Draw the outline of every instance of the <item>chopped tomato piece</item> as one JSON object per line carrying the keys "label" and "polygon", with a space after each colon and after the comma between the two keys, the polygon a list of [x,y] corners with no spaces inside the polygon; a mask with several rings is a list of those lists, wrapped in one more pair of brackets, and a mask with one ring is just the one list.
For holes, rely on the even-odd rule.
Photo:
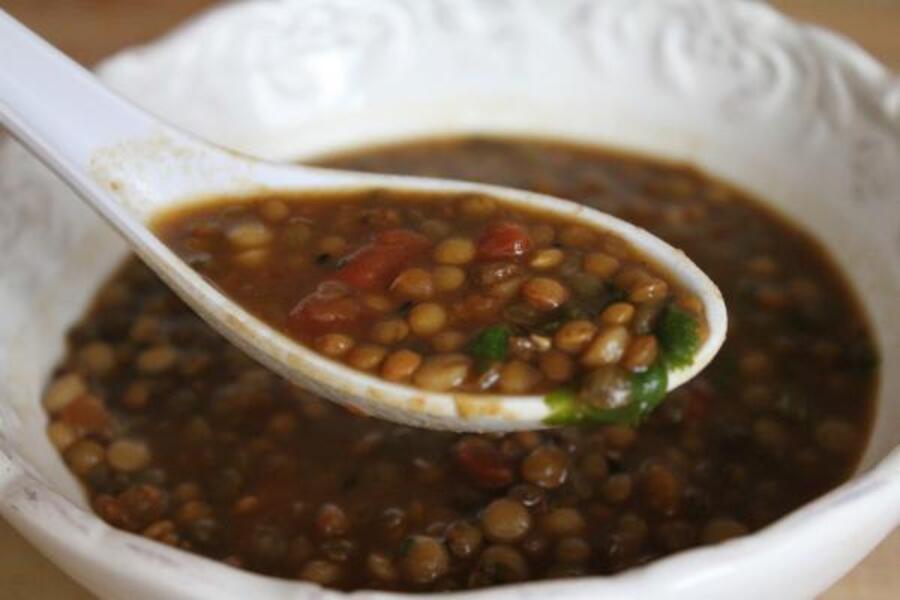
{"label": "chopped tomato piece", "polygon": [[339,331],[354,327],[365,317],[363,308],[357,299],[347,295],[345,287],[335,282],[324,282],[318,289],[301,300],[289,313],[289,320],[292,326],[301,333],[313,335]]}
{"label": "chopped tomato piece", "polygon": [[513,469],[494,444],[484,439],[473,437],[466,437],[458,442],[454,447],[454,457],[458,466],[473,482],[480,487],[488,489],[498,489],[511,484],[513,480]]}
{"label": "chopped tomato piece", "polygon": [[430,246],[430,241],[423,235],[404,229],[392,229],[377,234],[374,239],[351,255],[344,266],[340,268],[336,275],[338,279],[360,290],[368,290],[386,287],[403,268]]}
{"label": "chopped tomato piece", "polygon": [[484,260],[494,260],[519,257],[527,253],[531,247],[531,241],[525,228],[519,224],[506,222],[489,225],[478,241],[477,246],[478,257]]}

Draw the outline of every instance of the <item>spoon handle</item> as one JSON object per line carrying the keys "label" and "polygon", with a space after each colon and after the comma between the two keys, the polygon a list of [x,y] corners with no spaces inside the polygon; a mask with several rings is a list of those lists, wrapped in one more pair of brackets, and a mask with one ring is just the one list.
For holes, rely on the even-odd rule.
{"label": "spoon handle", "polygon": [[79,186],[95,186],[88,174],[91,158],[99,148],[111,146],[122,140],[146,134],[159,127],[151,118],[99,83],[94,76],[4,12],[0,10],[0,122],[53,169]]}
{"label": "spoon handle", "polygon": [[157,209],[164,208],[174,199],[199,195],[232,185],[234,178],[246,174],[248,161],[217,149],[157,119],[102,85],[96,77],[0,9],[0,123],[64,180],[94,209],[135,244],[150,237],[142,222]]}

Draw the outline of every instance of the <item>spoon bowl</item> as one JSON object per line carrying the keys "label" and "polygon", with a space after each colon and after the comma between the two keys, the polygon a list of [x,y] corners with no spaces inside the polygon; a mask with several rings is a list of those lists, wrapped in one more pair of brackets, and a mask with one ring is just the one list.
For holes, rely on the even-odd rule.
{"label": "spoon bowl", "polygon": [[502,187],[437,179],[348,172],[260,161],[210,145],[165,124],[113,94],[85,71],[4,13],[0,11],[0,121],[126,238],[138,255],[201,316],[227,338],[262,363],[304,388],[373,416],[424,427],[465,431],[506,431],[544,427],[553,411],[544,397],[431,392],[388,382],[332,361],[281,334],[217,290],[162,243],[146,225],[157,215],[210,198],[368,190],[432,192],[439,199],[450,193],[478,193],[515,207],[567,218],[609,232],[626,241],[703,302],[708,333],[690,366],[668,372],[669,390],[691,379],[710,362],[725,340],[728,316],[719,289],[685,254],[642,229],[594,209],[549,196]]}

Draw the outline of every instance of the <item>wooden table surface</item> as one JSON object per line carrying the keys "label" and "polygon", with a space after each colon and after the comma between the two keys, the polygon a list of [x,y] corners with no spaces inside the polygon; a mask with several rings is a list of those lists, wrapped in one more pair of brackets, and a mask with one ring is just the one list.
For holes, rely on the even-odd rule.
{"label": "wooden table surface", "polygon": [[[0,6],[32,27],[79,61],[90,64],[124,46],[149,41],[188,16],[207,6],[214,4],[216,0],[0,0]],[[780,9],[801,19],[818,23],[847,34],[894,69],[900,71],[900,0],[771,0]],[[92,600],[92,596],[44,558],[4,522],[0,521],[0,598],[7,600],[35,600],[49,598],[56,600]],[[894,600],[900,596],[900,530],[898,530],[858,567],[822,596],[822,600]]]}

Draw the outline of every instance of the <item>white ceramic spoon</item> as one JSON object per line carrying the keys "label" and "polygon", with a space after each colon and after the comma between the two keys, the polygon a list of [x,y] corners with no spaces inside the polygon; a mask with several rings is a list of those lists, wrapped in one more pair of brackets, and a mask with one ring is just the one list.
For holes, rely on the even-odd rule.
{"label": "white ceramic spoon", "polygon": [[620,236],[668,271],[670,275],[703,301],[710,331],[689,368],[669,372],[668,389],[683,384],[707,365],[724,341],[727,324],[726,310],[719,289],[683,253],[638,227],[584,206],[538,194],[492,186],[433,179],[354,173],[259,161],[218,148],[168,126],[107,90],[90,74],[0,10],[0,120],[126,238],[137,253],[199,314],[229,339],[263,363],[298,384],[335,401],[387,419],[433,428],[480,431],[540,428],[551,412],[542,396],[512,396],[433,393],[384,381],[329,360],[274,330],[223,295],[175,255],[146,227],[149,220],[163,210],[213,196],[238,196],[275,192],[312,192],[369,189],[419,190],[439,193],[478,192],[515,205],[576,219]]}

